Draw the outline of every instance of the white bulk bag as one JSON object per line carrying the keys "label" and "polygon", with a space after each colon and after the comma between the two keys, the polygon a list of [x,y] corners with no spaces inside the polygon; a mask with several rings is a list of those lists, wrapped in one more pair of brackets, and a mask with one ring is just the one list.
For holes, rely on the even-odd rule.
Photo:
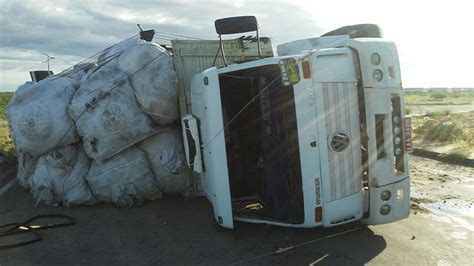
{"label": "white bulk bag", "polygon": [[66,76],[75,80],[78,82],[80,82],[82,81],[85,76],[86,78],[87,73],[97,67],[95,63],[79,63],[81,64],[74,65],[74,66],[71,70],[61,75]]}
{"label": "white bulk bag", "polygon": [[17,151],[22,153],[26,152],[34,156],[39,156],[53,149],[70,145],[78,140],[73,124],[67,113],[67,108],[76,90],[76,83],[72,79],[66,78],[49,78],[36,83],[31,88],[28,83],[20,87],[18,92],[12,99],[8,105],[6,110],[6,114]]}
{"label": "white bulk bag", "polygon": [[91,205],[95,203],[95,199],[90,190],[85,180],[90,164],[90,160],[80,146],[69,146],[52,151],[47,154],[40,157],[37,164],[36,168],[32,177],[32,193],[36,201],[36,205],[40,202],[50,205],[57,205],[62,204],[67,207],[75,205]]}
{"label": "white bulk bag", "polygon": [[162,198],[162,194],[157,183],[154,179],[148,163],[143,152],[135,147],[131,147],[106,161],[102,164],[98,164],[93,161],[87,177],[87,180],[97,200],[101,202],[112,202],[122,207],[129,207],[135,204],[139,204],[144,200],[153,200]]}
{"label": "white bulk bag", "polygon": [[164,194],[189,196],[194,193],[194,187],[192,174],[186,163],[184,156],[183,145],[180,132],[176,129],[165,130],[145,140],[138,144],[139,148],[144,151],[149,162],[152,170],[160,188]]}
{"label": "white bulk bag", "polygon": [[117,60],[114,60],[119,57],[123,51],[134,45],[143,41],[138,38],[140,37],[135,36],[124,40],[112,46],[107,48],[98,58],[97,63],[97,65],[101,66],[106,64],[108,66],[113,68],[117,68]]}
{"label": "white bulk bag", "polygon": [[100,163],[118,153],[153,134],[156,132],[151,120],[147,115],[140,110],[133,94],[127,75],[123,72],[103,66],[90,75],[87,80],[82,82],[69,107],[69,113],[71,117],[75,122],[79,134],[82,138],[87,155]]}
{"label": "white bulk bag", "polygon": [[135,96],[143,111],[147,113],[154,121],[160,124],[168,124],[173,122],[179,117],[177,80],[171,56],[167,53],[165,49],[158,45],[140,40],[137,44],[131,46],[124,50],[121,55],[117,58],[117,62],[110,62],[119,69],[131,75],[130,81],[134,91]]}
{"label": "white bulk bag", "polygon": [[17,97],[22,94],[34,88],[36,83],[31,81],[27,81],[29,82],[26,82],[22,85],[19,86],[12,97],[11,101],[16,97]]}

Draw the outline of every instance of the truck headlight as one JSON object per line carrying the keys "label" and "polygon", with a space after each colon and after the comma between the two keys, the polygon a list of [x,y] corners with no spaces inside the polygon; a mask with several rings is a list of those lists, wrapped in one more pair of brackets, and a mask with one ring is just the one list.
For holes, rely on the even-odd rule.
{"label": "truck headlight", "polygon": [[381,70],[377,69],[375,71],[374,69],[373,76],[374,80],[377,80],[375,81],[380,82],[383,78],[383,74]]}
{"label": "truck headlight", "polygon": [[389,190],[385,190],[381,192],[381,198],[384,202],[385,201],[389,200],[391,196],[391,192]]}
{"label": "truck headlight", "polygon": [[380,213],[383,215],[387,215],[390,211],[391,208],[390,205],[386,204],[384,206],[383,204],[381,208],[380,209]]}

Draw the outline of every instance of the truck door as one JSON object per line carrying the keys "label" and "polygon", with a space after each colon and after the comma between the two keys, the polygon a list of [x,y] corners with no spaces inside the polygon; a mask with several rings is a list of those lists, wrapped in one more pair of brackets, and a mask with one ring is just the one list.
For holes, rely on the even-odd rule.
{"label": "truck door", "polygon": [[233,228],[233,219],[227,160],[225,147],[226,147],[223,129],[223,122],[221,102],[219,85],[219,81],[216,68],[212,68],[194,76],[191,85],[192,114],[198,119],[199,128],[201,139],[201,148],[203,160],[201,176],[203,190],[213,207],[216,221],[222,226],[228,228]]}

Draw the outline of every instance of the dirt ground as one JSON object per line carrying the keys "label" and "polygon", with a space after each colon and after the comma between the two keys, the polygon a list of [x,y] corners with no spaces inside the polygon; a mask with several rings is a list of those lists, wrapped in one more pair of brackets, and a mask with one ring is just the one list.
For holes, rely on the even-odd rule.
{"label": "dirt ground", "polygon": [[432,160],[414,156],[410,156],[410,167],[411,186],[412,208],[422,210],[429,210],[459,216],[467,216],[474,217],[474,167],[464,167],[452,164],[447,164]]}
{"label": "dirt ground", "polygon": [[[44,206],[35,207],[31,195],[16,184],[0,197],[0,224],[24,220],[38,214],[57,213],[70,215],[78,221],[75,226],[42,230],[44,239],[37,243],[9,250],[0,250],[0,265],[65,264],[92,265],[129,264],[147,265],[154,264],[230,264],[245,261],[243,264],[261,265],[272,264],[291,265],[310,264],[315,262],[319,265],[355,265],[368,264],[398,265],[403,264],[474,265],[474,221],[473,208],[474,168],[443,164],[433,160],[410,156],[410,167],[412,182],[412,212],[409,218],[395,223],[373,226],[364,226],[358,223],[354,223],[334,228],[292,229],[263,225],[236,223],[235,230],[223,230],[215,225],[210,204],[203,198],[191,199],[171,198],[147,203],[140,207],[127,209],[108,205],[69,208]],[[290,246],[295,247],[277,255],[261,256]],[[352,229],[359,230],[326,239],[321,238]],[[0,175],[11,176],[11,172],[7,174],[3,168]]]}

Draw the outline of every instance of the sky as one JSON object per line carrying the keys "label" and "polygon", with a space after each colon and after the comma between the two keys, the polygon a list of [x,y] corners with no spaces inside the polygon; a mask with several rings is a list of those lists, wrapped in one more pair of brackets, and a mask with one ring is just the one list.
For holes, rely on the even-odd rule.
{"label": "sky", "polygon": [[376,23],[383,29],[385,38],[395,42],[399,53],[404,87],[474,87],[474,15],[469,1],[455,0],[445,1],[425,0],[398,1],[368,0],[346,1],[304,1],[300,0],[282,1],[208,1],[98,0],[94,1],[64,0],[16,0],[0,0],[0,91],[13,90],[30,79],[28,70],[48,69],[43,52],[55,57],[51,62],[51,69],[56,73],[111,45],[137,33],[137,22],[145,29],[153,28],[157,31],[214,40],[217,36],[214,27],[214,21],[219,18],[244,15],[255,15],[258,19],[261,36],[271,37],[274,47],[279,44],[294,40],[315,37],[341,26],[364,23]]}

